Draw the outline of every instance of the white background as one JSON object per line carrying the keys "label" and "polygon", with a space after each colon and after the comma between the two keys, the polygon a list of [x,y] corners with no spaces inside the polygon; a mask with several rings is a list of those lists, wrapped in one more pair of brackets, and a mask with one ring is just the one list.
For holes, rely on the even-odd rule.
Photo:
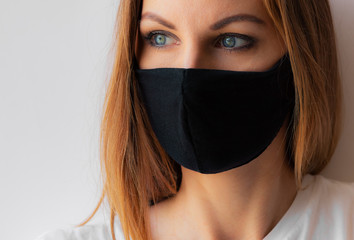
{"label": "white background", "polygon": [[[15,240],[33,239],[44,231],[58,227],[77,224],[86,218],[96,205],[101,192],[98,152],[99,120],[104,94],[104,87],[108,79],[111,60],[110,51],[113,27],[118,0],[0,0],[0,186],[0,239]],[[322,174],[328,177],[345,181],[354,181],[354,83],[353,79],[354,73],[354,0],[331,0],[337,36],[342,77],[343,75],[345,113],[343,133],[332,161]],[[100,211],[91,224],[109,218],[105,211]]]}

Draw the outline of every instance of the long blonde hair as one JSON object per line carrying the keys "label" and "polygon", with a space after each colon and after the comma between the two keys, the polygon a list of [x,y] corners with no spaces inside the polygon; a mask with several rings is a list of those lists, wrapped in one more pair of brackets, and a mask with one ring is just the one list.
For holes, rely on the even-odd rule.
{"label": "long blonde hair", "polygon": [[[93,213],[80,226],[85,225],[96,213],[106,196],[112,213],[110,222],[112,238],[116,240],[114,233],[114,217],[118,216],[126,239],[141,240],[151,240],[150,225],[148,212],[150,205],[177,193],[181,179],[181,171],[180,166],[170,159],[159,143],[149,123],[147,115],[137,92],[136,80],[132,68],[132,64],[137,30],[142,0],[121,0],[117,14],[115,41],[115,59],[112,73],[106,94],[100,132],[100,152],[103,189],[101,197]],[[337,56],[333,24],[328,0],[264,0],[264,4],[278,31],[286,44],[288,51],[294,75],[295,95],[296,100],[293,114],[290,123],[291,128],[287,135],[288,142],[287,147],[298,187],[301,186],[302,177],[307,173],[315,174],[320,172],[330,160],[338,141],[341,123],[341,109],[342,93],[337,62]]]}

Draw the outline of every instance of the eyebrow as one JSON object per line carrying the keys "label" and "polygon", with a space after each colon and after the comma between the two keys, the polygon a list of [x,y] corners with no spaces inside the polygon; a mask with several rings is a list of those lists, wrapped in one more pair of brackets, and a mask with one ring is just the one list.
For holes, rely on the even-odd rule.
{"label": "eyebrow", "polygon": [[[216,30],[220,29],[233,22],[250,22],[255,23],[260,25],[264,25],[265,23],[264,21],[257,17],[249,14],[237,14],[222,19],[216,22],[208,28],[212,30]],[[159,23],[162,25],[166,26],[168,28],[175,30],[176,28],[173,24],[168,21],[164,19],[160,16],[154,13],[150,12],[145,12],[144,15],[143,13],[139,22],[145,19],[149,19]]]}

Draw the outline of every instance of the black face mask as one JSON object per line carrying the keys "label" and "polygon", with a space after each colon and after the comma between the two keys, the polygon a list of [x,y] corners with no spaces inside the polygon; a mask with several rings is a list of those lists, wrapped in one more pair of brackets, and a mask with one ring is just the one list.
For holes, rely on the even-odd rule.
{"label": "black face mask", "polygon": [[285,120],[288,113],[292,111],[294,104],[294,95],[293,76],[288,55],[284,55],[270,70],[263,72],[246,72],[214,69],[186,68],[167,68],[139,69],[137,61],[134,57],[134,70],[142,100],[145,107],[154,132],[163,148],[174,161],[187,168],[202,173],[217,173],[229,170],[244,165],[259,156],[271,143],[276,136]]}

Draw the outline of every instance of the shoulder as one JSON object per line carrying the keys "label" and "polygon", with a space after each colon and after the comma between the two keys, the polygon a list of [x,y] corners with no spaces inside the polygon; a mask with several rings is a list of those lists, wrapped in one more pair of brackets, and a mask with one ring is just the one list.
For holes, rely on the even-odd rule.
{"label": "shoulder", "polygon": [[288,210],[272,231],[263,240],[279,240],[318,239],[327,239],[346,240],[353,239],[354,235],[354,183],[343,182],[325,177],[321,175],[312,175],[308,174],[303,178],[302,187],[298,192],[292,204]]}
{"label": "shoulder", "polygon": [[[98,223],[96,224],[88,224],[81,227],[63,227],[50,230],[43,233],[33,240],[112,240],[111,231],[111,227],[110,229],[109,223]],[[115,235],[117,239],[124,239],[122,231],[120,225],[115,223]]]}
{"label": "shoulder", "polygon": [[307,207],[305,208],[300,223],[303,235],[309,238],[304,239],[351,239],[354,235],[354,183],[344,182],[328,178],[321,175],[310,175],[313,179],[310,193],[306,203]]}
{"label": "shoulder", "polygon": [[[318,195],[313,197],[318,199],[319,203],[325,205],[329,207],[342,208],[351,208],[352,211],[354,211],[354,182],[344,182],[328,178],[321,175],[313,175],[313,185],[314,194]],[[351,210],[347,209],[345,210]]]}
{"label": "shoulder", "polygon": [[306,212],[312,216],[310,217],[326,217],[334,224],[338,223],[344,220],[352,222],[354,221],[353,214],[354,216],[354,182],[344,182],[328,178],[324,176],[320,175],[307,175],[307,180],[309,183],[308,196],[306,200]]}

